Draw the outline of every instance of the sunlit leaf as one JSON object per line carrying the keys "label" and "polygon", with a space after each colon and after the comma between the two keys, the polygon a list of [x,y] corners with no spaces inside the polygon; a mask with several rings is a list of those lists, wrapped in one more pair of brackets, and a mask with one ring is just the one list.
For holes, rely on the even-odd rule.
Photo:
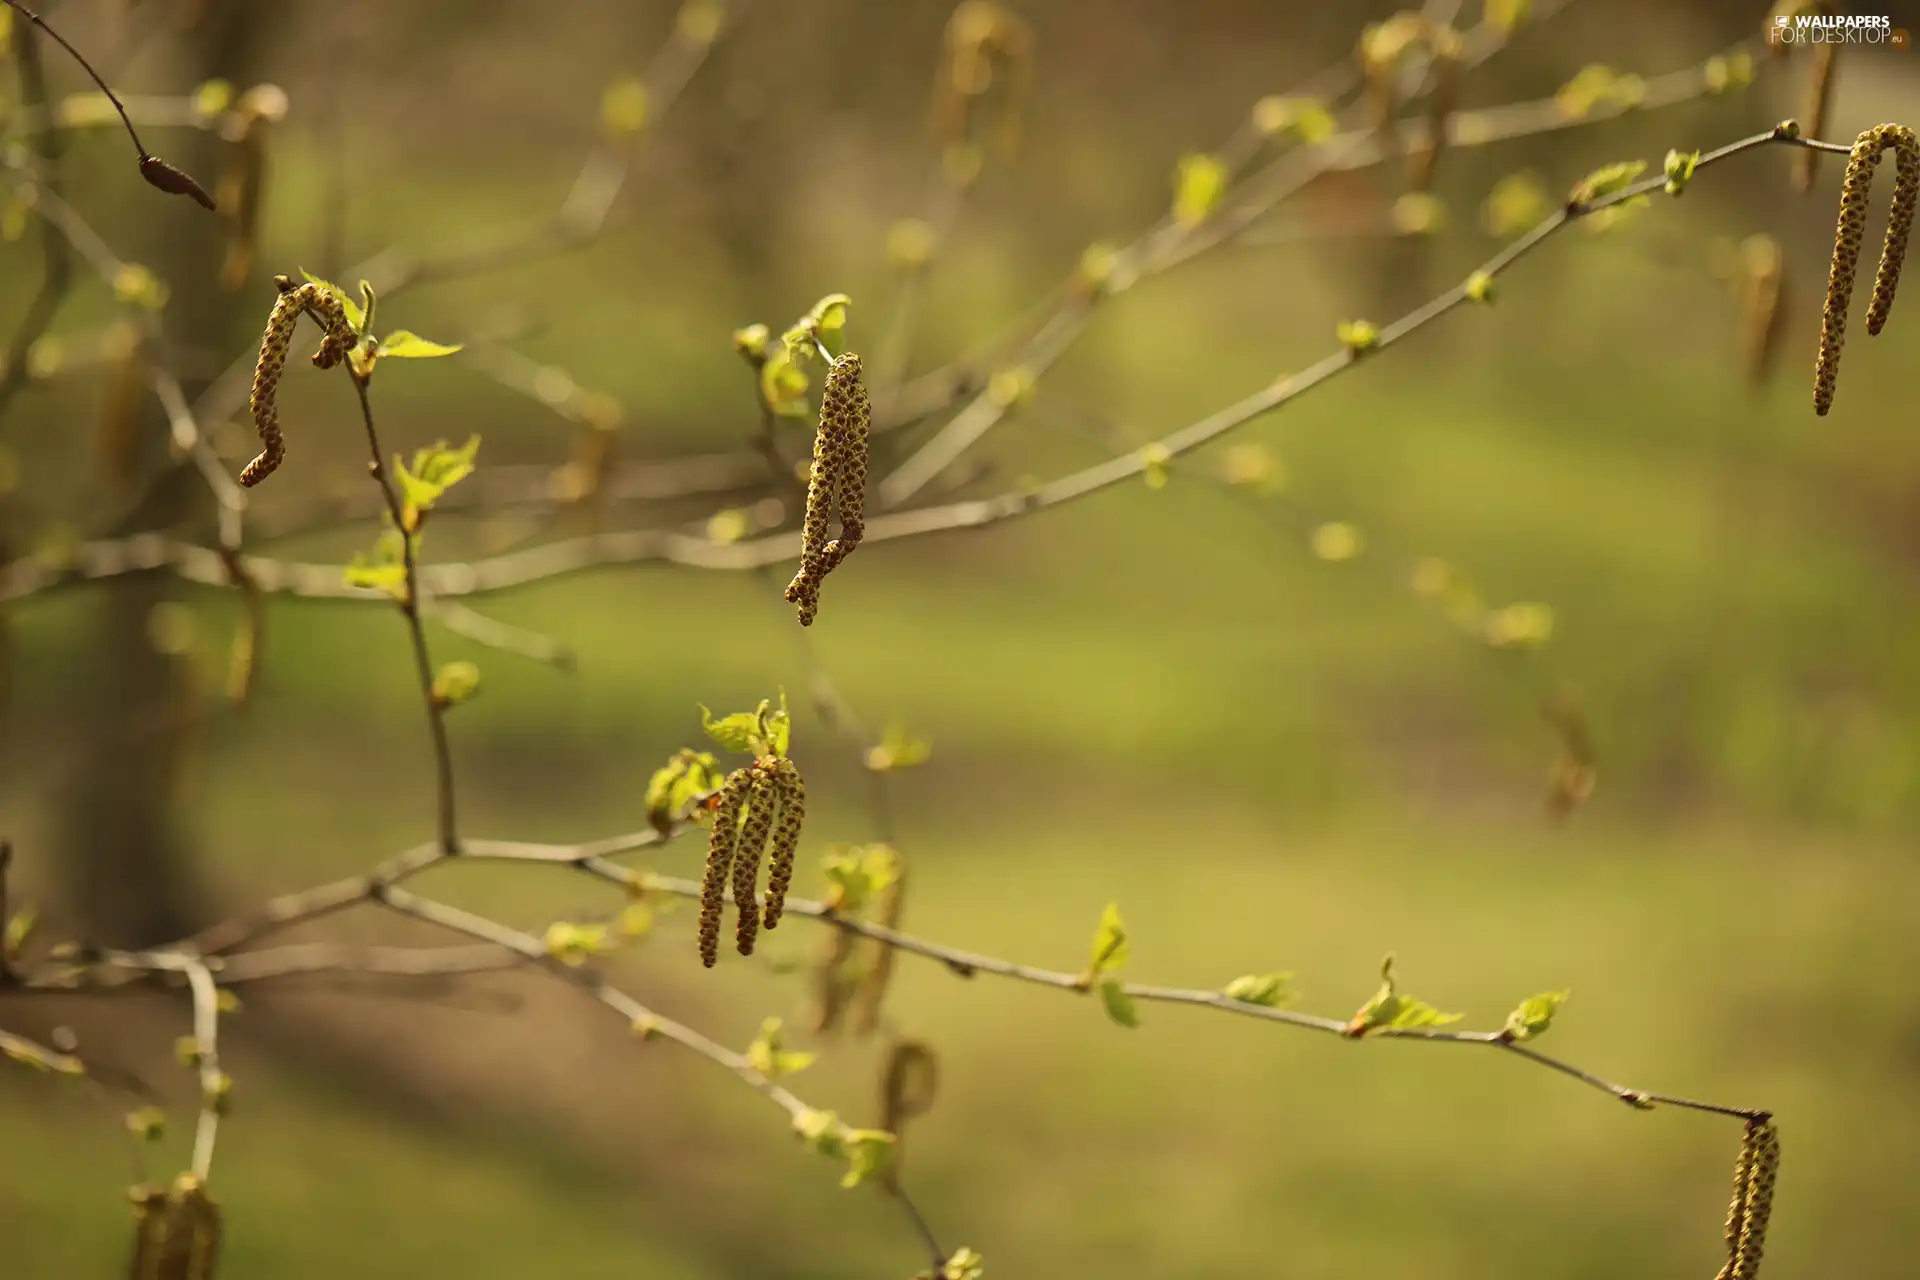
{"label": "sunlit leaf", "polygon": [[1092,944],[1090,972],[1096,977],[1117,971],[1126,961],[1130,952],[1130,942],[1116,903],[1109,903],[1104,910]]}
{"label": "sunlit leaf", "polygon": [[1139,1022],[1135,1002],[1118,979],[1108,977],[1101,979],[1098,985],[1101,1000],[1107,1014],[1117,1024],[1130,1028],[1138,1028]]}
{"label": "sunlit leaf", "polygon": [[1564,990],[1555,992],[1546,992],[1527,998],[1508,1016],[1502,1033],[1511,1041],[1525,1041],[1540,1035],[1549,1029],[1560,1005],[1568,998],[1570,992]]}
{"label": "sunlit leaf", "polygon": [[379,357],[412,359],[441,357],[456,353],[463,349],[463,344],[444,344],[429,340],[406,330],[396,330],[380,342],[375,352]]}
{"label": "sunlit leaf", "polygon": [[1275,972],[1258,975],[1244,975],[1227,984],[1222,993],[1228,997],[1245,1003],[1271,1007],[1276,1007],[1292,999],[1294,995],[1292,984],[1293,974],[1289,972]]}
{"label": "sunlit leaf", "polygon": [[1353,1016],[1345,1031],[1346,1036],[1357,1038],[1382,1030],[1403,1031],[1435,1028],[1459,1021],[1462,1015],[1445,1013],[1422,1001],[1399,994],[1393,972],[1394,958],[1390,955],[1383,960],[1381,989]]}

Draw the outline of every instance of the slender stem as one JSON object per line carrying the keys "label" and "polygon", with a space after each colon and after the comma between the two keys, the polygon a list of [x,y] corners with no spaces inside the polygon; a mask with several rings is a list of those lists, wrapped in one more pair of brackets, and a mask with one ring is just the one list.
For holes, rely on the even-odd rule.
{"label": "slender stem", "polygon": [[[799,551],[799,535],[791,530],[717,547],[707,538],[667,528],[616,531],[559,541],[478,562],[434,565],[426,585],[434,597],[482,594],[611,565],[666,561],[703,569],[746,570],[793,560]],[[981,527],[1027,516],[1127,483],[1149,466],[1144,449],[1111,458],[1029,490],[884,513],[866,523],[864,544]],[[1285,405],[1378,354],[1473,299],[1465,280],[1380,330],[1375,344],[1364,356],[1343,348],[1153,442],[1169,458],[1189,453]],[[202,548],[147,534],[144,542],[87,543],[77,568],[54,573],[29,558],[0,569],[0,602],[7,602],[60,585],[163,567],[186,579],[215,587],[229,585],[216,556]],[[1654,177],[1584,204],[1568,203],[1483,264],[1479,273],[1493,279],[1578,219],[1661,189],[1665,177]],[[247,562],[264,592],[326,598],[376,598],[378,594],[342,585],[341,567],[251,558]],[[1841,144],[1789,136],[1778,127],[1703,154],[1695,171],[1771,143],[1838,153],[1850,150]]]}
{"label": "slender stem", "polygon": [[193,1038],[198,1057],[198,1074],[201,1091],[201,1102],[192,1156],[192,1172],[204,1181],[209,1175],[226,1094],[229,1084],[220,1068],[218,1052],[219,990],[207,962],[180,950],[164,949],[112,957],[127,967],[184,974],[191,990],[193,1006]]}
{"label": "slender stem", "polygon": [[435,757],[440,852],[447,857],[460,854],[454,775],[445,719],[445,709],[434,693],[434,674],[420,608],[420,588],[413,533],[405,528],[403,507],[385,465],[369,398],[369,379],[350,370],[363,420],[371,456],[369,471],[382,493],[395,528],[401,532],[404,593],[398,603],[408,628],[417,674],[426,706]]}
{"label": "slender stem", "polygon": [[17,0],[0,0],[19,13],[68,52],[106,96],[119,114],[140,158],[144,160],[149,156],[122,102],[85,57],[70,43],[36,13]]}

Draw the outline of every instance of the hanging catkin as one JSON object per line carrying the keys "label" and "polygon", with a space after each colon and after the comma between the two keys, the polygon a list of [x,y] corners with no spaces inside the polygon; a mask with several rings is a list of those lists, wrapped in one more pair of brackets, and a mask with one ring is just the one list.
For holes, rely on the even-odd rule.
{"label": "hanging catkin", "polygon": [[[786,589],[785,598],[795,604],[801,625],[810,626],[817,614],[819,593],[824,578],[858,546],[864,533],[864,499],[870,445],[871,403],[862,380],[861,357],[850,351],[834,360],[826,378],[811,469],[802,533],[802,556],[800,568]],[[836,504],[841,522],[841,537],[828,542],[827,530]]]}
{"label": "hanging catkin", "polygon": [[311,360],[322,370],[336,365],[345,358],[355,339],[340,300],[327,290],[310,282],[296,287],[283,275],[274,281],[280,292],[265,329],[250,396],[250,408],[262,446],[261,451],[243,470],[238,481],[244,488],[256,485],[276,470],[286,454],[275,400],[290,347],[301,314],[309,314],[324,331],[323,341]]}
{"label": "hanging catkin", "polygon": [[1843,183],[1815,374],[1814,406],[1818,415],[1825,416],[1831,408],[1845,336],[1846,321],[1864,239],[1867,208],[1874,170],[1884,152],[1892,148],[1896,158],[1896,183],[1883,249],[1867,313],[1867,333],[1877,336],[1886,322],[1894,299],[1920,191],[1920,146],[1912,129],[1894,124],[1882,124],[1860,134],[1851,150]]}
{"label": "hanging catkin", "polygon": [[736,948],[741,956],[752,956],[760,923],[756,892],[759,865],[771,832],[779,797],[771,769],[756,764],[747,802],[746,815],[734,856],[733,893],[737,909]]}
{"label": "hanging catkin", "polygon": [[714,816],[703,883],[698,932],[699,952],[704,966],[713,967],[717,962],[719,932],[729,874],[739,833],[740,814],[754,775],[752,769],[742,768],[729,776],[714,800]]}
{"label": "hanging catkin", "polygon": [[764,908],[764,926],[769,932],[777,928],[783,913],[785,900],[792,878],[798,843],[805,817],[805,786],[800,774],[790,760],[782,759],[776,765],[774,778],[781,803],[779,821],[774,833],[769,862],[768,886]]}

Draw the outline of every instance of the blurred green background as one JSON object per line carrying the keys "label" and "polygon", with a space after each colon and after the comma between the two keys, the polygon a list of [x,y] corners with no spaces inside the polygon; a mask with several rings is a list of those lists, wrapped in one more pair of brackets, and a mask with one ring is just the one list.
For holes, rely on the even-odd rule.
{"label": "blurred green background", "polygon": [[[1606,234],[1572,228],[1505,277],[1494,308],[1458,311],[1351,375],[1230,436],[1261,445],[1285,479],[1277,493],[1219,484],[1223,449],[1175,462],[1164,488],[1139,483],[984,531],[874,543],[835,576],[807,642],[778,596],[787,569],[756,575],[657,565],[597,570],[471,602],[578,656],[572,673],[430,630],[436,660],[471,658],[486,692],[451,718],[465,831],[564,842],[640,827],[651,770],[698,735],[697,705],[747,707],[785,687],[812,796],[802,891],[819,892],[817,855],[882,833],[855,747],[821,724],[803,692],[818,669],[873,728],[900,721],[934,743],[926,766],[888,779],[887,816],[914,871],[905,927],[940,942],[1073,971],[1104,905],[1117,900],[1135,936],[1131,976],[1213,988],[1247,971],[1294,970],[1304,1008],[1343,1017],[1369,995],[1390,949],[1408,990],[1496,1027],[1536,991],[1574,992],[1543,1048],[1626,1085],[1767,1108],[1780,1114],[1786,1161],[1768,1251],[1770,1274],[1908,1275],[1920,1019],[1910,981],[1920,815],[1920,449],[1901,377],[1920,353],[1909,315],[1871,342],[1856,328],[1833,414],[1818,419],[1808,393],[1840,163],[1805,198],[1788,184],[1788,158],[1761,150],[1702,175],[1681,201],[1662,200]],[[947,1248],[979,1248],[994,1276],[1707,1276],[1719,1261],[1736,1123],[1677,1110],[1641,1114],[1551,1073],[1465,1047],[1353,1044],[1211,1013],[1150,1004],[1124,1031],[1071,995],[901,963],[887,1021],[941,1055],[941,1093],[911,1128],[907,1183]],[[224,1276],[904,1277],[925,1263],[894,1206],[838,1188],[780,1117],[710,1062],[636,1043],[605,1011],[537,975],[480,978],[449,993],[306,980],[250,990],[226,1034],[236,1109],[214,1175],[230,1221]],[[615,399],[622,463],[748,449],[754,390],[728,338],[761,320],[778,330],[815,298],[844,289],[854,300],[848,340],[872,351],[890,330],[889,226],[939,207],[939,154],[925,129],[949,6],[866,0],[750,5],[670,107],[631,145],[634,172],[595,242],[383,298],[381,321],[473,345],[450,360],[384,368],[377,387],[389,452],[483,436],[480,464],[557,466],[581,429],[485,374],[505,348]],[[42,901],[48,936],[155,942],[261,897],[360,869],[430,836],[433,780],[404,632],[388,609],[352,602],[275,601],[260,689],[237,714],[220,696],[236,603],[224,594],[148,579],[9,604],[0,833],[16,842],[15,895]],[[124,135],[67,130],[66,198],[123,256],[168,282],[167,324],[191,391],[257,342],[268,276],[343,270],[394,244],[429,253],[484,247],[550,215],[594,145],[604,87],[647,68],[676,23],[673,5],[69,0],[45,8],[145,103],[189,93],[204,78],[285,88],[292,110],[269,134],[265,215],[257,270],[236,295],[212,281],[219,231],[136,182]],[[1749,88],[1442,158],[1436,192],[1449,217],[1433,241],[1408,245],[1378,231],[1405,180],[1398,164],[1322,181],[1223,248],[1106,304],[1028,404],[978,451],[992,472],[968,492],[1063,474],[1223,406],[1333,349],[1336,322],[1385,321],[1469,272],[1499,247],[1478,216],[1492,186],[1531,169],[1558,192],[1603,163],[1712,147],[1801,112],[1807,57],[1763,62]],[[1232,135],[1261,95],[1284,92],[1335,62],[1386,5],[1032,3],[1035,84],[1023,149],[988,159],[925,283],[912,347],[917,372],[979,350],[1032,315],[1093,242],[1124,243],[1165,213],[1178,158]],[[192,476],[146,489],[164,464],[164,421],[127,463],[102,454],[112,380],[98,367],[33,379],[0,417],[4,525],[12,556],[77,538],[165,525],[210,538],[210,503]],[[125,1249],[126,1142],[113,1114],[24,1071],[0,1073],[0,1273],[26,1280],[118,1275]],[[642,1001],[743,1047],[769,1014],[797,1039],[826,1051],[794,1084],[809,1102],[874,1121],[882,1046],[843,1037],[814,1046],[801,1034],[815,932],[793,922],[762,947],[765,962],[695,964],[685,914],[669,916],[610,970]],[[1465,80],[1470,107],[1547,97],[1589,63],[1651,76],[1694,66],[1753,33],[1750,5],[1573,3]],[[175,1107],[175,1133],[149,1170],[184,1159],[191,1084],[167,1054],[186,1027],[184,1003],[146,997],[52,1002],[0,993],[0,1025],[33,1034],[63,1023],[101,1060],[152,1080]],[[256,493],[263,527],[309,498],[367,483],[351,395],[295,361],[283,399],[291,459]],[[610,895],[559,871],[451,867],[423,889],[538,933],[553,918],[610,909]],[[1786,308],[1779,368],[1758,388],[1742,372],[1738,291],[1713,269],[1739,239],[1777,236],[1786,251]],[[1492,647],[1409,588],[1422,557],[1456,564],[1490,602],[1551,606],[1551,639],[1531,651]],[[1898,52],[1847,52],[1825,137],[1920,116],[1920,62]],[[1542,812],[1560,743],[1541,706],[1578,706],[1593,739],[1598,785],[1565,823]],[[40,278],[38,230],[0,248],[0,334],[12,335]],[[68,350],[114,315],[111,293],[82,268],[50,331]],[[370,543],[370,522],[253,548],[341,562]],[[208,177],[224,162],[205,130],[148,126],[149,144]],[[429,560],[478,555],[513,531],[482,521],[436,523]],[[155,654],[142,619],[163,598],[190,611],[185,653]],[[439,941],[376,916],[334,919],[299,936]],[[698,519],[714,502],[622,503],[609,528]],[[1360,554],[1329,564],[1312,553],[1310,530],[1349,522]],[[253,451],[250,430],[215,427],[236,471]],[[696,840],[640,863],[693,875]],[[71,64],[48,55],[56,96],[86,87]],[[806,448],[804,425],[781,428],[789,458]]]}

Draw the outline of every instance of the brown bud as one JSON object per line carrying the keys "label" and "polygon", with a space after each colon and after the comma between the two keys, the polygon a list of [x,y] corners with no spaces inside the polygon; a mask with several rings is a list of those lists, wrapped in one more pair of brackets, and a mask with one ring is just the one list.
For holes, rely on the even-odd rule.
{"label": "brown bud", "polygon": [[144,154],[139,161],[139,172],[149,184],[166,193],[189,196],[207,210],[212,211],[217,209],[214,199],[189,175],[158,156]]}

